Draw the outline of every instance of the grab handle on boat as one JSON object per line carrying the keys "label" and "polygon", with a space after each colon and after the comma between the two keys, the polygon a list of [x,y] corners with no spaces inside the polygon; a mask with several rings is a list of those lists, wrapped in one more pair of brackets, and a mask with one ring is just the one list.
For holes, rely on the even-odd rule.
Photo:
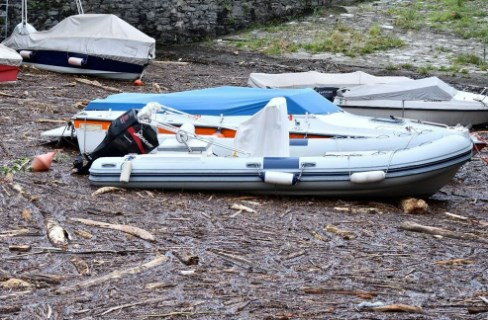
{"label": "grab handle on boat", "polygon": [[121,169],[121,173],[119,179],[120,182],[129,183],[131,175],[132,169],[132,162],[130,161],[133,158],[129,157],[122,163]]}
{"label": "grab handle on boat", "polygon": [[378,171],[374,171],[358,172],[351,174],[350,179],[351,183],[362,184],[380,182],[384,180],[387,174],[383,171],[379,170]]}
{"label": "grab handle on boat", "polygon": [[292,173],[281,172],[273,171],[265,171],[260,173],[260,177],[263,181],[263,182],[271,184],[288,185],[295,185],[299,180],[296,174]]}

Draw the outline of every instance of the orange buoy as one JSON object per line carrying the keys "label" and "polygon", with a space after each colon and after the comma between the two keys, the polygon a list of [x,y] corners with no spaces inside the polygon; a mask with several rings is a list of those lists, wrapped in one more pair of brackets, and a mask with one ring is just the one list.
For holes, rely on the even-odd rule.
{"label": "orange buoy", "polygon": [[134,85],[137,86],[142,86],[143,84],[143,83],[140,79],[136,79],[134,82]]}
{"label": "orange buoy", "polygon": [[36,172],[47,171],[51,166],[52,160],[59,150],[55,150],[55,151],[35,156],[31,165],[32,171]]}

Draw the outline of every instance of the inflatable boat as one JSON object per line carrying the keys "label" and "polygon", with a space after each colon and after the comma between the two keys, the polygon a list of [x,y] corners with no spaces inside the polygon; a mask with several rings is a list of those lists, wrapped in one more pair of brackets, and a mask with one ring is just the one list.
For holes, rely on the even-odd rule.
{"label": "inflatable boat", "polygon": [[[336,152],[327,153],[323,156],[307,157],[216,157],[205,154],[178,154],[162,153],[151,155],[129,155],[124,157],[102,158],[96,160],[90,170],[90,183],[99,186],[115,186],[127,188],[154,188],[180,190],[222,191],[292,195],[355,196],[395,197],[404,196],[428,196],[434,194],[452,178],[460,167],[471,158],[472,144],[470,140],[461,136],[452,135],[437,140],[431,143],[398,151]],[[130,167],[130,172],[124,172],[123,167]]]}
{"label": "inflatable boat", "polygon": [[[239,127],[232,147],[220,146],[232,150],[232,157],[214,156],[212,141],[200,150],[190,144],[191,140],[200,137],[189,131],[186,124],[176,131],[176,139],[185,146],[187,151],[166,149],[153,154],[136,155],[132,154],[121,157],[104,157],[96,159],[91,166],[89,179],[94,185],[142,188],[155,188],[185,190],[212,190],[258,193],[301,195],[346,196],[427,196],[436,192],[453,177],[459,167],[471,158],[473,145],[469,137],[453,134],[412,147],[397,148],[389,151],[367,150],[368,151],[327,152],[310,156],[304,155],[292,156],[287,121],[286,100],[282,98],[275,98],[261,111]],[[152,117],[150,105],[141,110],[138,116],[141,123],[150,123]],[[172,128],[165,124],[160,124],[166,128]]]}

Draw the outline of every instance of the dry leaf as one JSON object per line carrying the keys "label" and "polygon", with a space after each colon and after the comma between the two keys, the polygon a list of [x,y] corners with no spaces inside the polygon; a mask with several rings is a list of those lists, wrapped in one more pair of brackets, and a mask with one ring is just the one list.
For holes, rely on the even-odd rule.
{"label": "dry leaf", "polygon": [[424,200],[420,199],[412,198],[407,198],[409,199],[405,199],[400,202],[400,206],[404,213],[411,214],[419,214],[426,213],[428,210],[428,205]]}
{"label": "dry leaf", "polygon": [[12,278],[6,281],[0,282],[0,286],[7,289],[24,288],[33,286],[30,283],[20,279],[14,278]]}
{"label": "dry leaf", "polygon": [[32,211],[30,209],[26,208],[25,207],[22,211],[21,216],[23,220],[27,221],[31,221],[32,219]]}
{"label": "dry leaf", "polygon": [[67,248],[68,242],[67,234],[65,230],[60,226],[58,222],[52,219],[48,219],[46,224],[48,232],[48,237],[51,242],[56,246],[62,247],[63,248]]}
{"label": "dry leaf", "polygon": [[82,230],[75,230],[74,233],[79,236],[86,239],[90,239],[94,236],[92,234],[86,231]]}
{"label": "dry leaf", "polygon": [[74,257],[70,259],[70,261],[75,267],[80,275],[87,276],[91,274],[91,272],[88,263],[84,261],[84,260],[77,256],[74,256]]}

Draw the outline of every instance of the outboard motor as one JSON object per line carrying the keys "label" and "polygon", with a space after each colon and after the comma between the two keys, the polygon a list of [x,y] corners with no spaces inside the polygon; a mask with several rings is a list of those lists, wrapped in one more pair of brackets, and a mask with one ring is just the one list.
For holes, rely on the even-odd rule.
{"label": "outboard motor", "polygon": [[94,151],[88,154],[82,154],[76,158],[73,164],[77,174],[87,174],[92,163],[97,159],[101,157],[120,157],[129,154],[146,154],[157,148],[158,144],[157,131],[149,125],[142,124],[138,121],[136,109],[131,109],[116,119],[112,122],[103,141],[97,147]]}

